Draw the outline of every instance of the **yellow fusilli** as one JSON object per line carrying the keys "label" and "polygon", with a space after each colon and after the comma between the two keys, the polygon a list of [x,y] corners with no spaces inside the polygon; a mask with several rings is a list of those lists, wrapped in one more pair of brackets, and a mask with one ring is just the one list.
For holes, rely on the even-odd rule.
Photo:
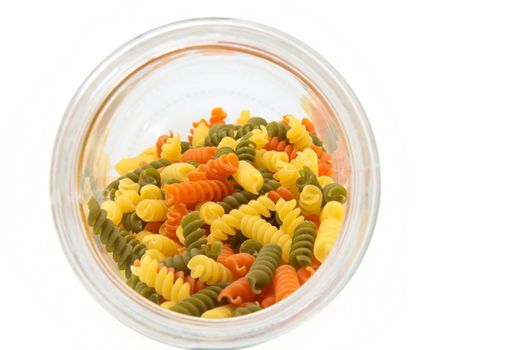
{"label": "yellow fusilli", "polygon": [[295,198],[299,198],[299,191],[297,187],[296,182],[300,175],[298,169],[294,166],[288,163],[283,162],[279,164],[280,170],[274,174],[274,178],[280,182],[282,186],[286,187],[291,191]]}
{"label": "yellow fusilli", "polygon": [[293,237],[295,230],[298,225],[304,221],[304,218],[301,214],[301,209],[297,207],[297,202],[294,198],[294,200],[287,201],[281,198],[277,201],[276,206],[276,210],[280,219],[282,223],[280,229],[291,237]]}
{"label": "yellow fusilli", "polygon": [[206,224],[211,225],[214,221],[218,219],[222,216],[224,215],[224,208],[215,202],[209,201],[204,203],[199,207],[199,214],[201,218]]}
{"label": "yellow fusilli", "polygon": [[168,166],[164,168],[160,174],[161,176],[161,180],[163,184],[170,180],[175,180],[181,182],[187,181],[189,175],[187,174],[196,169],[194,166],[188,163],[180,162],[182,163],[175,163]]}
{"label": "yellow fusilli", "polygon": [[154,249],[158,251],[167,257],[171,256],[176,255],[181,247],[179,244],[166,236],[158,234],[149,234],[142,237],[141,242],[143,244],[149,249]]}
{"label": "yellow fusilli", "polygon": [[306,165],[317,177],[318,173],[318,157],[316,153],[312,149],[308,148],[301,151],[303,152],[298,152],[296,158],[289,162],[293,165],[299,170],[303,169]]}
{"label": "yellow fusilli", "polygon": [[205,312],[200,316],[203,318],[227,318],[232,317],[235,306],[230,304],[229,305],[225,305],[214,308]]}
{"label": "yellow fusilli", "polygon": [[330,201],[325,204],[325,205],[322,211],[320,219],[322,221],[329,218],[334,218],[338,220],[343,220],[345,215],[345,208],[343,204],[337,201]]}
{"label": "yellow fusilli", "polygon": [[265,195],[261,195],[256,199],[252,200],[236,209],[231,210],[228,214],[222,215],[219,219],[212,222],[209,236],[216,240],[223,240],[227,239],[228,235],[235,235],[235,230],[240,228],[242,218],[246,215],[259,216],[257,217],[263,216],[267,218],[271,216],[271,211],[275,211],[275,203]]}
{"label": "yellow fusilli", "polygon": [[282,250],[282,258],[287,263],[292,241],[291,236],[285,233],[258,216],[246,215],[242,217],[240,229],[244,236],[257,240],[263,245],[272,243],[280,246]]}
{"label": "yellow fusilli", "polygon": [[106,210],[107,214],[107,218],[111,220],[113,224],[118,225],[121,221],[123,214],[118,204],[113,201],[109,200],[107,200],[101,204],[101,209],[102,209]]}
{"label": "yellow fusilli", "polygon": [[195,147],[203,146],[204,145],[206,136],[208,136],[209,132],[209,127],[204,123],[200,123],[195,129],[193,133],[192,145]]}
{"label": "yellow fusilli", "polygon": [[218,149],[226,147],[228,147],[234,150],[239,142],[239,140],[236,140],[231,137],[227,136],[223,138],[222,138],[218,145],[217,146]]}
{"label": "yellow fusilli", "polygon": [[240,113],[240,115],[237,120],[236,123],[239,125],[243,125],[252,117],[250,111],[248,110],[242,110]]}
{"label": "yellow fusilli", "polygon": [[140,201],[140,197],[138,193],[136,191],[130,190],[131,191],[126,191],[122,193],[117,197],[116,196],[115,202],[119,207],[122,213],[128,213],[134,211],[136,206],[139,202]]}
{"label": "yellow fusilli", "polygon": [[121,159],[115,166],[115,170],[121,175],[124,175],[140,167],[144,163],[150,163],[158,159],[159,159],[156,153],[155,147],[147,147],[142,153],[135,157],[125,158]]}
{"label": "yellow fusilli", "polygon": [[256,149],[261,149],[265,145],[267,144],[269,140],[269,136],[267,131],[265,127],[260,125],[260,129],[255,129],[251,131],[252,135],[249,137],[250,141],[254,142],[256,146]]}
{"label": "yellow fusilli", "polygon": [[334,183],[333,179],[331,177],[327,176],[321,176],[319,177],[318,178],[319,182],[322,188],[329,184]]}
{"label": "yellow fusilli", "polygon": [[166,257],[163,253],[156,249],[147,249],[144,254],[145,255],[149,255],[151,259],[155,259],[158,261],[163,261],[167,258]]}
{"label": "yellow fusilli", "polygon": [[149,184],[144,186],[140,189],[140,199],[143,200],[147,199],[162,200],[163,198],[161,191],[159,187],[153,184]]}
{"label": "yellow fusilli", "polygon": [[164,158],[172,162],[179,161],[181,160],[181,140],[179,135],[167,139],[165,143],[162,145],[161,152],[161,158]]}
{"label": "yellow fusilli", "polygon": [[138,277],[144,283],[150,287],[155,289],[157,293],[169,301],[176,303],[189,297],[190,296],[191,286],[181,278],[176,279],[173,271],[164,266],[159,269],[159,265],[157,259],[152,259],[149,255],[145,255],[140,262],[140,266],[132,266],[131,269],[132,273]]}
{"label": "yellow fusilli", "polygon": [[128,178],[124,178],[119,181],[118,189],[115,193],[115,198],[116,198],[126,191],[134,191],[138,193],[140,188],[140,185],[132,180]]}
{"label": "yellow fusilli", "polygon": [[202,281],[208,284],[213,284],[219,281],[233,281],[233,276],[232,272],[223,265],[204,255],[197,255],[190,259],[187,265],[191,272],[191,276],[194,278],[198,278]]}
{"label": "yellow fusilli", "polygon": [[288,139],[298,150],[302,150],[312,145],[312,140],[305,126],[297,119],[293,115],[288,115],[284,117],[288,120],[288,124],[291,128],[288,130],[286,135]]}
{"label": "yellow fusilli", "polygon": [[166,215],[168,209],[165,200],[151,199],[144,199],[137,204],[135,209],[138,217],[144,221],[149,222],[157,222],[166,220]]}
{"label": "yellow fusilli", "polygon": [[321,190],[317,186],[311,185],[306,185],[301,192],[300,197],[299,204],[303,215],[309,215],[313,214],[318,215],[321,213],[321,208],[323,201],[323,194]]}
{"label": "yellow fusilli", "polygon": [[256,167],[261,168],[265,168],[275,173],[281,169],[284,165],[288,163],[289,157],[286,152],[269,151],[262,149],[256,151],[255,159],[255,163]]}
{"label": "yellow fusilli", "polygon": [[263,177],[259,171],[252,165],[249,162],[241,160],[238,167],[237,171],[233,174],[233,178],[247,191],[252,193],[257,194],[262,187],[264,183]]}
{"label": "yellow fusilli", "polygon": [[324,261],[334,245],[337,238],[341,230],[345,213],[344,207],[341,203],[334,201],[330,201],[324,207],[321,214],[321,222],[314,244],[314,255],[316,259],[322,262]]}

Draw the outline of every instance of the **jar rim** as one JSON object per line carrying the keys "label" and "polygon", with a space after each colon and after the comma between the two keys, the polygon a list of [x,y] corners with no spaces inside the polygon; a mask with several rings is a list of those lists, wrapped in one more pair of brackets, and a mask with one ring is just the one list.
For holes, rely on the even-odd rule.
{"label": "jar rim", "polygon": [[[357,98],[346,82],[329,63],[311,48],[289,35],[265,25],[238,19],[224,18],[198,18],[171,23],[147,32],[133,39],[115,51],[99,64],[83,83],[68,106],[57,134],[52,162],[50,187],[53,216],[62,247],[76,274],[96,300],[118,319],[143,334],[169,344],[194,348],[227,348],[248,346],[268,339],[290,329],[322,308],[335,297],[351,278],[359,265],[369,244],[375,224],[379,207],[380,187],[379,159],[373,134],[366,115]],[[351,194],[352,206],[344,225],[346,231],[362,232],[361,241],[350,240],[350,234],[339,236],[338,241],[344,248],[329,256],[305,288],[301,288],[290,296],[272,307],[240,318],[222,319],[202,319],[179,314],[163,309],[143,298],[131,296],[129,288],[106,268],[107,264],[94,251],[93,240],[87,235],[85,218],[81,201],[81,185],[76,181],[80,160],[74,158],[82,148],[77,140],[72,139],[68,134],[88,135],[92,108],[89,104],[108,91],[95,91],[108,74],[115,74],[116,67],[121,70],[147,58],[139,51],[150,43],[161,43],[167,38],[173,39],[189,30],[198,29],[201,36],[205,35],[203,28],[243,33],[243,40],[251,39],[254,46],[264,43],[269,47],[278,46],[287,50],[269,53],[279,56],[289,55],[299,64],[308,66],[315,75],[312,79],[330,89],[332,102],[337,101],[336,114],[353,142],[351,152],[354,169],[352,176],[353,190]],[[84,228],[81,236],[71,232],[71,226]],[[177,45],[190,45],[193,39],[179,37],[182,41]],[[349,130],[351,109],[354,130]],[[119,289],[116,294],[107,292],[108,288]],[[222,34],[218,32],[213,40],[217,40]]]}

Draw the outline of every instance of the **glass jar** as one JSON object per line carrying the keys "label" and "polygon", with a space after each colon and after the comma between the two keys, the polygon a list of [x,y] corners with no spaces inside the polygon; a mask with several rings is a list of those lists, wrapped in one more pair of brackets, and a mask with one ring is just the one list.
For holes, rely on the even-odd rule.
{"label": "glass jar", "polygon": [[[99,64],[78,90],[67,108],[57,135],[51,171],[51,198],[54,218],[63,248],[75,272],[92,295],[115,317],[141,333],[166,343],[183,347],[223,349],[249,346],[272,338],[294,327],[326,305],[347,283],[360,263],[371,237],[378,209],[380,187],[378,157],[373,135],[364,112],[353,92],[341,76],[320,56],[304,44],[286,34],[262,25],[239,20],[210,18],[178,22],[161,27],[139,36],[117,50]],[[346,217],[342,231],[330,255],[311,279],[290,297],[262,311],[238,318],[222,319],[200,319],[176,313],[162,308],[141,297],[127,286],[112,260],[95,238],[87,224],[85,202],[92,195],[100,199],[103,187],[117,175],[111,167],[121,158],[136,154],[154,143],[157,137],[171,129],[185,135],[191,127],[191,122],[208,116],[214,106],[222,106],[232,122],[243,108],[271,120],[278,120],[285,114],[311,118],[334,160],[335,180],[345,186],[349,193]]]}

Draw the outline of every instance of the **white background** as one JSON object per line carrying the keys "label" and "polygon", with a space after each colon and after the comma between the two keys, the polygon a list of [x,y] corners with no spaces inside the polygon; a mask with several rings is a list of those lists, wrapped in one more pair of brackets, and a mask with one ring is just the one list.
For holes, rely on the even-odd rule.
{"label": "white background", "polygon": [[170,348],[134,332],[113,318],[90,297],[71,270],[61,250],[49,213],[48,174],[54,136],[69,99],[94,66],[115,48],[144,31],[180,19],[208,16],[238,17],[271,25],[300,39],[326,57],[348,81],[364,105],[377,138],[382,168],[382,200],[377,228],[365,258],[349,285],[329,306],[294,331],[253,349],[299,348],[306,349],[395,349],[492,348],[517,349],[525,347],[525,233],[524,226],[525,168],[524,164],[525,138],[525,14],[518,1],[257,1],[66,1],[3,1],[0,6],[0,94],[3,161],[0,179],[8,198],[0,202],[2,219],[1,318],[1,349],[29,347],[159,349]]}

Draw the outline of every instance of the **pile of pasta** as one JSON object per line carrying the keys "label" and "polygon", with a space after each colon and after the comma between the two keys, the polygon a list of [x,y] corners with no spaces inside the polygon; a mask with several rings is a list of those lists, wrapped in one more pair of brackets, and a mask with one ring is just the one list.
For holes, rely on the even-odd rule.
{"label": "pile of pasta", "polygon": [[137,156],[120,160],[114,168],[122,175],[107,185],[100,202],[92,197],[87,204],[89,224],[107,252],[111,254],[130,287],[147,299],[175,312],[205,318],[221,318],[241,316],[266,308],[286,298],[307,282],[327,257],[335,243],[344,222],[347,192],[343,186],[334,182],[332,161],[317,134],[314,124],[306,118],[301,120],[287,114],[281,120],[268,122],[261,117],[252,117],[249,111],[243,111],[234,124],[225,123],[226,113],[218,107],[212,110],[210,117],[194,123],[186,142],[171,132],[158,138],[156,143]]}

